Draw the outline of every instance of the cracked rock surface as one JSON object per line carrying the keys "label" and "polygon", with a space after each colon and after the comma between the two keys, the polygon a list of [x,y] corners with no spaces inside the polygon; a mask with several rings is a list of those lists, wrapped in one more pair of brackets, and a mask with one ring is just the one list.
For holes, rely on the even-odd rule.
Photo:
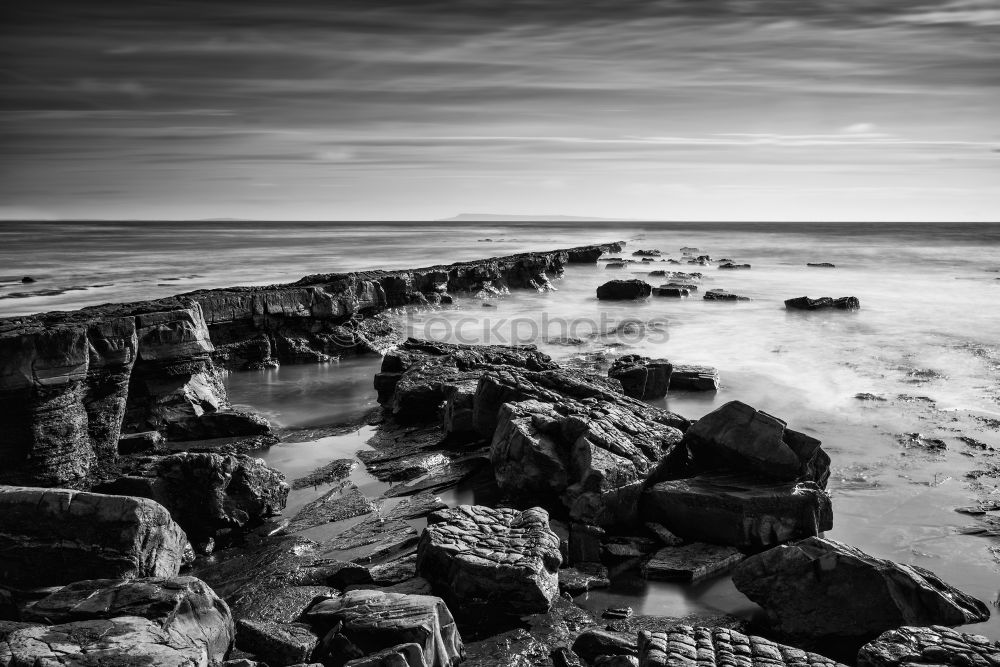
{"label": "cracked rock surface", "polygon": [[713,628],[679,625],[664,631],[657,632],[643,631],[639,633],[639,667],[844,667],[839,663],[819,655],[726,628]]}

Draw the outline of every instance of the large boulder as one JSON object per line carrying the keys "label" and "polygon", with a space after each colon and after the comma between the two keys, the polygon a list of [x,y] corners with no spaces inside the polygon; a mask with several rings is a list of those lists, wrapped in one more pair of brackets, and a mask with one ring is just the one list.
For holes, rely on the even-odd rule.
{"label": "large boulder", "polygon": [[672,368],[669,387],[670,390],[702,391],[718,391],[720,380],[718,369],[708,366],[675,364]]}
{"label": "large boulder", "polygon": [[638,355],[626,355],[615,360],[608,372],[608,377],[619,380],[626,395],[639,399],[646,400],[661,398],[665,396],[671,380],[672,364],[664,359],[652,359]]}
{"label": "large boulder", "polygon": [[13,586],[30,587],[61,585],[80,580],[98,578],[167,577],[176,576],[190,548],[187,536],[162,505],[144,498],[105,495],[61,489],[45,489],[22,487],[0,487],[0,581]]}
{"label": "large boulder", "polygon": [[265,519],[280,513],[285,505],[289,488],[282,474],[265,465],[262,460],[244,455],[228,455],[183,452],[156,459],[142,471],[142,476],[129,476],[99,487],[102,491],[151,498],[166,507],[196,545],[203,544],[225,532],[236,531],[255,526]]}
{"label": "large boulder", "polygon": [[302,614],[302,619],[312,625],[323,638],[323,644],[330,652],[326,655],[316,655],[314,659],[342,660],[345,655],[336,653],[336,648],[346,646],[359,650],[362,656],[369,656],[402,644],[415,643],[421,648],[423,660],[427,667],[450,667],[460,662],[464,655],[462,641],[451,612],[440,598],[426,595],[411,595],[373,590],[353,590],[339,596],[318,599]]}
{"label": "large boulder", "polygon": [[497,483],[502,491],[525,502],[560,503],[568,508],[574,520],[597,525],[611,525],[634,520],[642,483],[659,461],[677,449],[682,434],[675,428],[643,417],[619,402],[585,399],[551,404],[533,400],[504,404],[499,413],[499,424],[493,438],[490,454]]}
{"label": "large boulder", "polygon": [[194,642],[204,644],[211,656],[224,656],[233,643],[234,633],[233,620],[228,606],[204,582],[194,577],[173,577],[142,578],[125,581],[104,579],[74,582],[31,604],[23,612],[24,620],[50,624],[61,624],[99,619],[113,619],[119,617],[140,617],[158,622],[163,630],[179,633]]}
{"label": "large boulder", "polygon": [[642,515],[647,519],[656,521],[685,539],[752,549],[773,546],[785,542],[815,535],[833,527],[831,498],[813,482],[786,482],[771,480],[759,476],[725,472],[708,472],[691,477],[660,482],[648,487],[642,497]]}
{"label": "large boulder", "polygon": [[561,561],[559,537],[550,529],[547,511],[537,507],[523,511],[511,509],[464,505],[454,509],[439,510],[430,514],[418,548],[417,570],[454,608],[471,609],[484,614],[523,614],[547,612],[559,591],[558,571]]}
{"label": "large boulder", "polygon": [[731,401],[696,421],[685,433],[683,443],[687,448],[694,464],[701,469],[713,470],[724,468],[754,473],[778,480],[813,481],[824,489],[829,476],[830,457],[822,450],[820,441],[807,435],[787,428],[784,421],[739,401]]}
{"label": "large boulder", "polygon": [[0,661],[5,665],[20,667],[93,667],[99,665],[155,665],[159,667],[206,667],[222,662],[225,653],[217,653],[199,637],[188,636],[184,631],[169,625],[165,627],[158,621],[136,616],[123,616],[114,618],[79,621],[49,626],[33,626],[12,631],[0,645]]}
{"label": "large boulder", "polygon": [[858,667],[914,667],[924,665],[964,667],[970,665],[1000,665],[1000,642],[992,641],[981,635],[964,633],[942,626],[920,627],[905,626],[884,633],[860,649],[857,660]]}
{"label": "large boulder", "polygon": [[629,280],[613,280],[605,283],[598,287],[596,292],[598,300],[631,300],[649,297],[652,292],[652,286],[644,281],[636,279]]}
{"label": "large boulder", "polygon": [[847,638],[869,638],[902,625],[958,625],[986,621],[990,615],[988,607],[978,600],[945,583],[928,570],[873,557],[858,549],[833,540],[811,537],[795,544],[778,547],[748,558],[734,570],[733,580],[739,590],[763,607],[774,629],[789,636],[811,639]]}
{"label": "large boulder", "polygon": [[744,667],[845,667],[830,659],[790,646],[777,643],[761,637],[743,634],[735,630],[718,627],[714,628],[679,625],[662,631],[652,632],[644,630],[639,633],[638,641],[639,667],[701,667],[711,665],[737,665]]}

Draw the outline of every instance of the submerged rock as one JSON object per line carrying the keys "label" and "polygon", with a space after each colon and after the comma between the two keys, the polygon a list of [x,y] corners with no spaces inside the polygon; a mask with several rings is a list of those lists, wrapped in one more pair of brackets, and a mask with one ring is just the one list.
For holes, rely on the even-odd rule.
{"label": "submerged rock", "polygon": [[644,281],[636,279],[631,280],[613,280],[605,283],[597,288],[597,298],[600,300],[631,300],[649,297],[652,292],[652,286]]}
{"label": "submerged rock", "polygon": [[856,548],[828,539],[812,537],[795,544],[778,547],[748,558],[734,571],[733,580],[739,590],[762,606],[775,630],[790,636],[812,639],[839,638],[867,638],[903,625],[958,625],[985,621],[991,615],[986,605],[942,581],[928,570],[873,557]]}
{"label": "submerged rock", "polygon": [[[340,635],[347,643],[360,650],[363,656],[370,656],[399,645],[413,643],[420,647],[423,660],[427,667],[450,667],[460,662],[464,656],[462,640],[450,611],[441,599],[433,596],[399,594],[373,590],[354,590],[337,597],[319,599],[306,610],[302,618],[309,623],[323,636],[323,646],[337,646],[328,635]],[[334,650],[318,658],[336,660],[341,657]]]}
{"label": "submerged rock", "polygon": [[850,310],[856,310],[860,309],[860,303],[857,297],[852,296],[836,298],[826,297],[822,297],[815,299],[804,296],[785,300],[784,303],[787,310],[820,310],[827,309]]}
{"label": "submerged rock", "polygon": [[907,626],[885,632],[875,640],[862,647],[858,654],[858,667],[913,667],[925,665],[964,667],[970,665],[1000,665],[1000,642],[991,641],[982,635],[963,633],[943,626],[917,627]]}
{"label": "submerged rock", "polygon": [[696,290],[698,287],[692,288],[685,285],[662,285],[653,289],[653,295],[660,297],[686,297],[690,296],[691,292]]}
{"label": "submerged rock", "polygon": [[0,487],[0,582],[19,587],[37,587],[67,584],[74,581],[98,578],[169,577],[177,575],[190,547],[187,536],[162,505],[144,498],[105,495],[60,489],[42,489],[22,487]]}
{"label": "submerged rock", "polygon": [[704,295],[703,300],[724,301],[750,301],[751,298],[733,293],[722,289],[709,289]]}
{"label": "submerged rock", "polygon": [[673,364],[669,389],[693,391],[718,391],[720,379],[718,370],[712,367],[706,366]]}
{"label": "submerged rock", "polygon": [[645,579],[675,581],[694,581],[726,570],[743,560],[743,554],[735,548],[701,543],[693,543],[681,546],[670,546],[660,549],[643,564],[642,572]]}
{"label": "submerged rock", "polygon": [[815,268],[835,268],[834,264],[827,262],[819,262],[817,263],[807,263],[805,266]]}
{"label": "submerged rock", "polygon": [[455,509],[438,511],[430,514],[418,548],[417,572],[431,583],[436,591],[456,608],[473,609],[482,614],[513,614],[546,613],[559,592],[558,572],[561,560],[559,539],[549,526],[547,511],[537,507],[522,512],[512,509],[462,505]]}
{"label": "submerged rock", "polygon": [[633,256],[654,258],[652,257],[660,257],[662,254],[660,250],[656,249],[639,249],[632,253]]}
{"label": "submerged rock", "polygon": [[639,399],[647,400],[665,397],[671,378],[672,364],[664,359],[652,359],[638,355],[626,355],[615,360],[608,372],[608,376],[619,381],[626,395]]}
{"label": "submerged rock", "polygon": [[730,262],[722,262],[718,267],[719,269],[732,270],[750,269],[752,265],[748,264],[741,264]]}
{"label": "submerged rock", "polygon": [[638,642],[639,666],[644,667],[706,667],[710,665],[737,665],[744,667],[845,667],[825,657],[771,641],[765,638],[749,635],[725,628],[713,628],[678,625],[662,631],[652,632],[644,630],[639,633]]}
{"label": "submerged rock", "polygon": [[142,578],[125,581],[108,579],[78,581],[66,586],[28,606],[23,613],[25,620],[54,624],[123,617],[140,617],[158,622],[163,630],[179,633],[193,642],[205,644],[211,656],[224,656],[231,646],[234,638],[233,620],[228,606],[202,581],[194,577],[185,576],[166,578]]}

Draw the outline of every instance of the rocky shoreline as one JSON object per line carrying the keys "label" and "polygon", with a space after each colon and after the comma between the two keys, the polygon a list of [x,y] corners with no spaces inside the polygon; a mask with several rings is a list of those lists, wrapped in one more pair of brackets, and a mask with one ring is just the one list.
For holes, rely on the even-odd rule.
{"label": "rocky shoreline", "polygon": [[[546,290],[569,262],[593,262],[624,247],[617,243],[405,271],[311,276],[291,285],[198,292],[153,302],[107,306],[0,321],[0,471],[0,665],[102,665],[109,664],[362,667],[472,665],[803,665],[1000,665],[1000,644],[951,628],[988,619],[990,608],[923,569],[887,561],[822,536],[836,520],[827,486],[832,461],[820,441],[743,402],[728,402],[694,422],[645,402],[675,389],[717,390],[716,371],[628,354],[603,374],[561,366],[533,346],[471,346],[401,338],[382,314],[396,308],[447,303],[452,293],[501,294],[511,289]],[[294,483],[245,452],[276,441],[265,419],[232,410],[218,375],[221,368],[309,362],[365,351],[385,354],[373,382],[382,409],[367,420],[375,431],[360,458],[373,477],[395,483],[383,499],[368,498],[347,479],[355,461],[336,459]],[[602,619],[573,602],[573,594],[609,585],[609,571],[632,568],[648,579],[690,581],[730,571],[737,589],[764,608],[766,624],[752,626],[732,617],[660,618],[609,608]],[[288,519],[280,519],[291,486],[332,482],[332,489]],[[483,504],[448,507],[433,494],[460,485],[474,485]],[[350,524],[321,539],[306,539],[301,531],[350,519]]]}

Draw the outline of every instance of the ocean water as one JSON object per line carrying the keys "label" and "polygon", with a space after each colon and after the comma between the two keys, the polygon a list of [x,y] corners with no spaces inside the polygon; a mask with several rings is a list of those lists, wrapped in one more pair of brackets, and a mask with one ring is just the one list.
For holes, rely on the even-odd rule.
{"label": "ocean water", "polygon": [[[967,532],[983,523],[955,509],[1000,498],[1000,225],[938,224],[549,224],[353,224],[200,222],[183,223],[0,223],[0,316],[167,295],[198,288],[288,282],[310,273],[369,268],[401,268],[615,240],[629,241],[623,256],[652,247],[678,259],[683,246],[753,265],[744,272],[658,262],[611,271],[601,264],[571,266],[552,292],[518,291],[488,303],[462,296],[453,307],[399,315],[414,335],[464,342],[534,342],[560,362],[593,363],[631,352],[718,367],[724,385],[717,394],[671,393],[661,404],[694,420],[729,400],[740,399],[822,440],[833,460],[831,483],[835,527],[827,534],[879,556],[928,568],[950,583],[990,603],[997,599],[1000,539]],[[296,430],[345,422],[376,405],[372,380],[379,358],[357,358],[329,364],[230,374],[228,384],[233,401],[265,413],[279,429]],[[587,593],[578,600],[596,610],[627,604],[638,613],[679,615],[695,611],[725,612],[750,617],[759,611],[723,576],[692,586],[644,582],[623,571],[609,590]],[[365,429],[348,435],[295,436],[262,455],[291,479],[365,447]],[[644,302],[598,302],[595,287],[614,277],[639,277],[655,285],[665,281],[645,275],[655,269],[702,272],[701,290],[688,299],[651,298]],[[802,296],[858,296],[860,312],[785,312],[783,299]],[[749,302],[707,302],[700,295],[715,287],[753,297]],[[359,467],[350,477],[370,496],[380,495],[387,488]],[[328,489],[321,487],[292,492],[288,514]],[[477,489],[465,487],[442,495],[447,502],[474,502]],[[1000,619],[969,628],[1000,640]],[[835,269],[806,268],[806,262],[833,262]],[[38,282],[22,286],[21,275],[34,276]]]}

